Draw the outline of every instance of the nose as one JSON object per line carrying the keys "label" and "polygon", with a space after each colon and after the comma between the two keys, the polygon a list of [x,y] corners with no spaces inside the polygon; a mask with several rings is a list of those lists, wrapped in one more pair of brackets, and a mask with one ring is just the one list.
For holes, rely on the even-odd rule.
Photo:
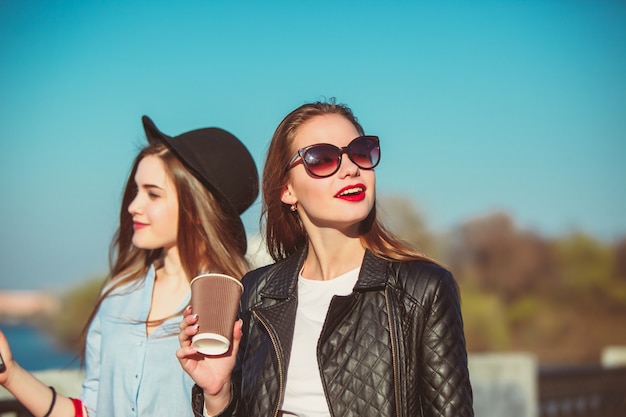
{"label": "nose", "polygon": [[350,176],[353,177],[360,175],[360,170],[358,166],[350,159],[346,152],[343,152],[339,172],[339,176],[342,178]]}
{"label": "nose", "polygon": [[131,201],[128,206],[128,212],[132,215],[138,214],[140,210],[139,195],[138,193]]}

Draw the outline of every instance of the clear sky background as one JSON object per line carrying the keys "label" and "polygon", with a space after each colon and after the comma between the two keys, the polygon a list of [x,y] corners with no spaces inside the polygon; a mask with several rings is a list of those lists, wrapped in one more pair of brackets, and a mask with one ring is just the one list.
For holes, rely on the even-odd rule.
{"label": "clear sky background", "polygon": [[[551,237],[579,230],[610,241],[626,233],[626,2],[617,0],[489,1],[184,1],[59,1],[0,0],[0,265],[0,289],[62,289],[107,271],[108,246],[116,227],[121,191],[136,151],[145,142],[140,117],[147,113],[162,131],[174,135],[199,127],[218,126],[229,130],[247,144],[261,169],[269,139],[282,117],[304,102],[332,97],[351,106],[367,133],[381,136],[383,160],[377,170],[379,193],[405,196],[416,202],[432,232],[445,232],[472,218],[505,209],[520,226]],[[243,217],[250,234],[258,232],[259,200]]]}

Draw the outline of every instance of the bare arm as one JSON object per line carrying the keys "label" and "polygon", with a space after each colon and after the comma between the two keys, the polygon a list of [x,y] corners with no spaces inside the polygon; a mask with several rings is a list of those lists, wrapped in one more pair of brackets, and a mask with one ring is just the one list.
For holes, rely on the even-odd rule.
{"label": "bare arm", "polygon": [[[30,373],[22,368],[18,363],[14,361],[8,342],[4,334],[0,330],[0,355],[4,358],[5,370],[0,373],[0,384],[4,387],[22,404],[36,417],[43,416],[49,411],[53,400],[53,390]],[[61,394],[57,394],[54,405],[49,416],[52,417],[64,417],[74,415],[74,407],[71,399]],[[83,415],[87,415],[83,408]]]}

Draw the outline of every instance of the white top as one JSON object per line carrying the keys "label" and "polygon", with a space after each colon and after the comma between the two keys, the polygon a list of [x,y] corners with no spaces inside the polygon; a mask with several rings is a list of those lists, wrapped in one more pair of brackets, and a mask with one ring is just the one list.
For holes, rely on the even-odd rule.
{"label": "white top", "polygon": [[294,336],[289,366],[287,373],[285,395],[281,411],[286,415],[295,415],[301,417],[329,417],[330,413],[323,390],[317,358],[317,345],[330,303],[334,295],[344,296],[352,293],[353,287],[357,282],[360,267],[332,279],[325,281],[305,279],[300,273],[298,281],[298,304],[295,321]]}

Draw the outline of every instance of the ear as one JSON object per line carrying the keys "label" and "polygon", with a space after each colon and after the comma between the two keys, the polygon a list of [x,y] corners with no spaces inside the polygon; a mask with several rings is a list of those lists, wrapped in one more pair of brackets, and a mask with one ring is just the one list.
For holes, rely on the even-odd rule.
{"label": "ear", "polygon": [[281,201],[286,204],[292,206],[290,205],[296,204],[298,200],[293,191],[290,184],[286,184],[288,185],[285,185],[281,193]]}

